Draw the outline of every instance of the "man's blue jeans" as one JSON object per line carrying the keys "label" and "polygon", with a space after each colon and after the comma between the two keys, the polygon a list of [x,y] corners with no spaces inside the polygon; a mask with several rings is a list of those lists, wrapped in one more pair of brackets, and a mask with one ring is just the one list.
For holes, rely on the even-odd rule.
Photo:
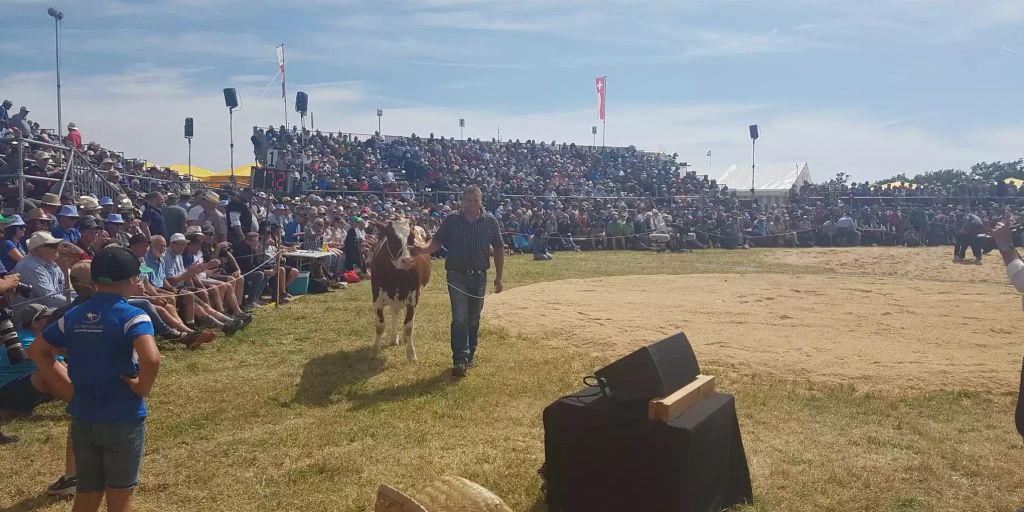
{"label": "man's blue jeans", "polygon": [[472,274],[448,271],[447,276],[452,313],[451,332],[451,346],[454,365],[467,365],[473,361],[477,347],[480,318],[487,281],[487,273],[483,272]]}
{"label": "man's blue jeans", "polygon": [[252,304],[262,296],[267,284],[268,276],[261,270],[257,269],[244,278],[244,282],[245,304]]}

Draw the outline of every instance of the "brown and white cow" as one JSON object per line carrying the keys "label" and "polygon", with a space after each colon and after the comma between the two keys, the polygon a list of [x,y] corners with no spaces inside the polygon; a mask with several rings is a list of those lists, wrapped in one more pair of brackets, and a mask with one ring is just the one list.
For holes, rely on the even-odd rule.
{"label": "brown and white cow", "polygon": [[420,227],[411,225],[410,220],[394,220],[387,223],[375,223],[379,233],[378,245],[374,251],[370,266],[372,295],[374,303],[376,332],[374,349],[379,351],[385,327],[384,307],[389,306],[392,311],[391,342],[396,347],[399,343],[397,324],[399,312],[404,308],[405,312],[401,342],[406,343],[406,354],[409,361],[416,361],[416,354],[412,339],[414,314],[422,290],[429,280],[431,269],[430,254],[424,254],[413,257],[409,251],[412,245],[426,245],[425,233]]}

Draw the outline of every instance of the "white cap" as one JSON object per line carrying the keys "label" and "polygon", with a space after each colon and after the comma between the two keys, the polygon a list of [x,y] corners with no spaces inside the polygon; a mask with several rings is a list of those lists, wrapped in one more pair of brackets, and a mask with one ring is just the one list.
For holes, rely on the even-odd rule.
{"label": "white cap", "polygon": [[36,231],[30,238],[27,244],[28,250],[33,250],[34,248],[46,245],[53,245],[61,243],[64,240],[56,238],[48,231]]}
{"label": "white cap", "polygon": [[170,238],[169,242],[171,243],[178,242],[187,242],[187,240],[184,234],[180,233],[174,233]]}

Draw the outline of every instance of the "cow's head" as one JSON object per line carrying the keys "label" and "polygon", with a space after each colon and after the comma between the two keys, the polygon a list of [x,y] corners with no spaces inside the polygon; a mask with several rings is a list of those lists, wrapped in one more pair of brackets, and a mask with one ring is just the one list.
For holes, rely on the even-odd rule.
{"label": "cow's head", "polygon": [[415,242],[415,236],[409,220],[404,219],[383,223],[380,227],[380,232],[389,255],[396,267],[401,270],[407,270],[413,268],[413,259],[409,249]]}

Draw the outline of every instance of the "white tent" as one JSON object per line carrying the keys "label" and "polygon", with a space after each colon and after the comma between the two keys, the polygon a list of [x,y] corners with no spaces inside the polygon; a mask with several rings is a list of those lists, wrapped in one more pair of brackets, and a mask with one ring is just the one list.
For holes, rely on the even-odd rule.
{"label": "white tent", "polygon": [[[811,182],[808,164],[805,162],[789,164],[757,164],[753,182],[756,197],[784,200],[793,185],[799,187],[806,182]],[[725,185],[736,191],[742,196],[749,196],[751,185],[751,166],[745,166],[741,167],[733,164],[716,180],[719,185]]]}

